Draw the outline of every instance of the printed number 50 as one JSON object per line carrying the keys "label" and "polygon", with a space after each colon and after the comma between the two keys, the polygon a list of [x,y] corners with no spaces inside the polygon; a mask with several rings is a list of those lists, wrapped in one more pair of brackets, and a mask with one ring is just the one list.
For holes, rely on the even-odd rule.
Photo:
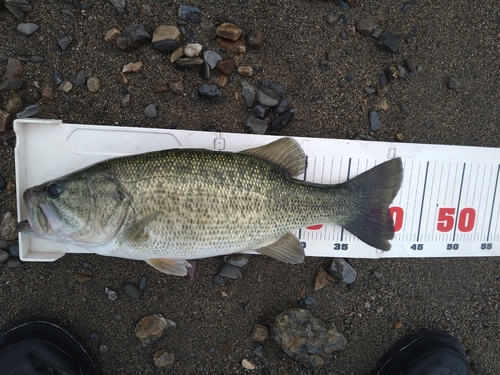
{"label": "printed number 50", "polygon": [[[455,221],[455,216],[456,208],[452,207],[440,207],[438,213],[437,225],[436,229],[441,232],[447,232],[451,231],[454,227]],[[470,207],[466,207],[461,210],[458,215],[458,220],[457,227],[459,231],[464,232],[469,232],[473,230],[475,224],[476,212],[474,208]]]}

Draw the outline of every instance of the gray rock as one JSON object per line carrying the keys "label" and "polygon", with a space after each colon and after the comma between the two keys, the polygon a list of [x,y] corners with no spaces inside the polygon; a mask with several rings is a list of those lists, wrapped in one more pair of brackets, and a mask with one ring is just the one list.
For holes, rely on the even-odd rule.
{"label": "gray rock", "polygon": [[8,252],[5,251],[0,249],[0,263],[3,263],[7,261],[9,257],[9,256]]}
{"label": "gray rock", "polygon": [[187,15],[191,13],[198,14],[202,13],[200,12],[202,11],[198,8],[194,6],[184,5],[186,4],[181,4],[179,8],[179,11],[178,16],[183,19],[186,19]]}
{"label": "gray rock", "polygon": [[55,70],[54,73],[54,83],[55,85],[59,85],[63,82],[63,78],[62,75],[59,70]]}
{"label": "gray rock", "polygon": [[13,269],[23,267],[23,263],[18,259],[16,258],[12,258],[8,260],[7,259],[6,265],[8,268]]}
{"label": "gray rock", "polygon": [[86,81],[86,75],[84,71],[83,70],[79,70],[76,75],[71,81],[71,82],[75,87],[85,85]]}
{"label": "gray rock", "polygon": [[394,35],[390,33],[388,33],[381,36],[376,39],[376,44],[380,47],[389,52],[393,53],[397,51],[399,44],[399,39]]}
{"label": "gray rock", "polygon": [[257,90],[257,99],[260,104],[267,106],[272,107],[278,104],[280,97],[279,93],[273,88],[263,85],[261,85]]}
{"label": "gray rock", "polygon": [[270,112],[270,108],[261,104],[257,104],[259,105],[254,106],[254,112],[258,119],[263,119],[268,116]]}
{"label": "gray rock", "polygon": [[273,338],[281,347],[285,352],[297,361],[305,365],[312,367],[320,367],[333,358],[333,352],[344,349],[346,342],[345,336],[338,332],[333,323],[325,323],[315,317],[307,310],[297,308],[287,310],[277,316],[271,331]]}
{"label": "gray rock", "polygon": [[36,104],[34,104],[27,107],[22,111],[17,113],[16,116],[19,119],[28,118],[38,113],[39,111],[39,106]]}
{"label": "gray rock", "polygon": [[334,258],[334,259],[330,267],[330,274],[336,279],[346,284],[351,284],[355,281],[357,274],[356,270],[343,258]]}
{"label": "gray rock", "polygon": [[452,76],[451,76],[447,78],[446,84],[449,89],[457,89],[460,85],[461,84],[459,80],[456,78]]}
{"label": "gray rock", "polygon": [[281,96],[285,95],[286,93],[286,89],[284,85],[279,84],[271,82],[265,79],[262,81],[262,85],[269,87],[273,89]]}
{"label": "gray rock", "polygon": [[374,20],[370,19],[363,18],[365,19],[361,19],[357,22],[356,27],[357,32],[363,36],[369,36],[375,29],[378,23]]}
{"label": "gray rock", "polygon": [[278,130],[290,124],[292,120],[293,120],[296,113],[296,109],[292,109],[285,112],[276,118],[271,121],[270,125],[272,130]]}
{"label": "gray rock", "polygon": [[370,36],[374,38],[378,38],[381,34],[382,33],[382,29],[378,28],[375,28],[371,34]]}
{"label": "gray rock", "polygon": [[12,256],[12,257],[19,258],[19,245],[15,244],[14,244],[9,247],[9,251]]}
{"label": "gray rock", "polygon": [[256,90],[255,86],[251,85],[247,82],[243,80],[244,81],[241,81],[242,88],[242,92],[241,93],[243,97],[245,100],[247,107],[251,108],[255,104],[256,98],[256,94],[257,90]]}
{"label": "gray rock", "polygon": [[126,1],[124,0],[110,0],[110,2],[115,8],[117,12],[122,16],[126,7]]}
{"label": "gray rock", "polygon": [[26,37],[28,37],[32,35],[40,29],[40,26],[34,23],[23,23],[19,24],[16,30],[19,35]]}
{"label": "gray rock", "polygon": [[409,71],[413,71],[417,69],[418,65],[418,59],[414,58],[408,58],[407,61],[407,66]]}
{"label": "gray rock", "polygon": [[258,344],[254,347],[253,352],[253,353],[259,357],[261,357],[263,356],[263,352],[264,346],[262,344]]}
{"label": "gray rock", "polygon": [[364,86],[364,90],[367,94],[371,94],[375,93],[376,90],[374,88],[366,86],[365,88]]}
{"label": "gray rock", "polygon": [[400,78],[404,78],[406,75],[406,69],[403,67],[398,65],[398,77]]}
{"label": "gray rock", "polygon": [[370,128],[373,132],[377,131],[381,129],[381,122],[379,118],[378,117],[378,113],[375,111],[371,111],[369,115]]}
{"label": "gray rock", "polygon": [[99,352],[100,354],[104,354],[108,352],[108,349],[106,345],[101,344],[99,347]]}
{"label": "gray rock", "polygon": [[24,13],[27,12],[31,11],[32,8],[26,0],[5,0],[4,3],[5,7],[14,15],[20,20],[22,21],[24,18]]}
{"label": "gray rock", "polygon": [[58,40],[58,44],[60,48],[64,51],[68,48],[70,43],[71,43],[72,38],[70,36],[66,35]]}
{"label": "gray rock", "polygon": [[267,122],[252,115],[249,115],[245,124],[248,127],[252,130],[254,134],[265,134],[266,131],[268,126]]}
{"label": "gray rock", "polygon": [[242,275],[238,267],[232,265],[228,263],[227,263],[219,270],[219,275],[225,277],[233,279],[241,279]]}
{"label": "gray rock", "polygon": [[147,280],[147,276],[145,275],[144,274],[141,278],[139,286],[139,291],[143,292],[147,287],[148,285]]}
{"label": "gray rock", "polygon": [[248,257],[243,254],[230,254],[232,255],[225,256],[224,259],[225,262],[237,267],[243,267],[247,264],[248,260]]}
{"label": "gray rock", "polygon": [[0,239],[0,249],[4,250],[8,250],[9,246],[9,242],[4,240]]}
{"label": "gray rock", "polygon": [[290,107],[290,103],[285,98],[281,98],[278,103],[277,105],[272,108],[273,112],[277,114],[281,114],[287,111]]}
{"label": "gray rock", "polygon": [[18,78],[8,78],[1,82],[0,84],[0,90],[4,91],[17,90],[22,88],[24,84],[22,80]]}
{"label": "gray rock", "polygon": [[106,287],[105,288],[105,293],[110,300],[115,300],[117,297],[117,292],[110,289]]}
{"label": "gray rock", "polygon": [[136,24],[131,27],[123,31],[119,38],[117,39],[116,44],[120,49],[137,48],[141,46],[150,42],[152,38],[148,31],[145,28],[143,24]]}
{"label": "gray rock", "polygon": [[220,100],[222,96],[222,92],[214,85],[203,84],[199,87],[198,91],[200,95],[204,98],[209,100],[213,102]]}
{"label": "gray rock", "polygon": [[335,0],[335,3],[341,7],[341,9],[345,11],[346,10],[350,8],[349,4],[342,0]]}
{"label": "gray rock", "polygon": [[214,276],[213,281],[215,284],[219,284],[223,282],[223,278],[222,276],[218,274],[219,275]]}
{"label": "gray rock", "polygon": [[67,9],[63,9],[61,12],[66,15],[67,15],[72,18],[74,18],[74,14],[71,10]]}
{"label": "gray rock", "polygon": [[222,58],[219,54],[212,50],[208,50],[204,52],[203,57],[204,61],[207,62],[212,70],[216,67],[217,63],[217,62],[222,60]]}
{"label": "gray rock", "polygon": [[129,282],[126,282],[124,285],[124,292],[133,299],[136,300],[137,300],[140,298],[141,294],[141,292],[136,286]]}
{"label": "gray rock", "polygon": [[44,62],[45,60],[43,56],[39,55],[34,55],[30,57],[29,61],[35,63]]}
{"label": "gray rock", "polygon": [[144,112],[145,116],[149,118],[156,118],[157,116],[157,110],[155,105],[154,104],[150,104],[145,108]]}

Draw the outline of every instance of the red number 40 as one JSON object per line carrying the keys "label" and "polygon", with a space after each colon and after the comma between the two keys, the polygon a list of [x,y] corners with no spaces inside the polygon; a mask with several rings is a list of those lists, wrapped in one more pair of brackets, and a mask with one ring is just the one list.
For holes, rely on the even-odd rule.
{"label": "red number 40", "polygon": [[[437,225],[436,229],[441,232],[448,232],[454,229],[456,208],[452,207],[440,207],[438,213]],[[469,232],[473,230],[475,224],[476,212],[474,208],[470,207],[466,207],[461,209],[458,215],[458,220],[457,227],[459,231],[464,232]]]}

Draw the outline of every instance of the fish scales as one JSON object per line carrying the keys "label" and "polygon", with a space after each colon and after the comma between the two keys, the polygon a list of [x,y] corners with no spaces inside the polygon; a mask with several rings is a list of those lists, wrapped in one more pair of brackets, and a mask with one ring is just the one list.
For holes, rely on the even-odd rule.
{"label": "fish scales", "polygon": [[353,205],[345,204],[347,195],[337,188],[338,197],[344,204],[332,200],[332,193],[322,185],[316,186],[302,183],[291,178],[288,173],[278,166],[248,155],[192,150],[175,150],[116,159],[102,165],[97,169],[111,171],[133,197],[132,204],[139,218],[158,210],[163,212],[150,225],[148,243],[133,243],[119,239],[116,252],[129,252],[131,257],[138,252],[149,257],[165,256],[182,259],[220,255],[245,249],[255,249],[275,241],[291,230],[313,222],[340,221]]}

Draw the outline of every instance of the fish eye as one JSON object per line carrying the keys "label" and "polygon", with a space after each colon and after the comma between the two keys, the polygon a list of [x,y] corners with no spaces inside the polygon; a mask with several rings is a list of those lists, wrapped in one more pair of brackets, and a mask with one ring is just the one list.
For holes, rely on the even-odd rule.
{"label": "fish eye", "polygon": [[60,183],[56,182],[52,182],[47,186],[46,191],[49,197],[55,199],[59,198],[62,193],[62,188]]}

